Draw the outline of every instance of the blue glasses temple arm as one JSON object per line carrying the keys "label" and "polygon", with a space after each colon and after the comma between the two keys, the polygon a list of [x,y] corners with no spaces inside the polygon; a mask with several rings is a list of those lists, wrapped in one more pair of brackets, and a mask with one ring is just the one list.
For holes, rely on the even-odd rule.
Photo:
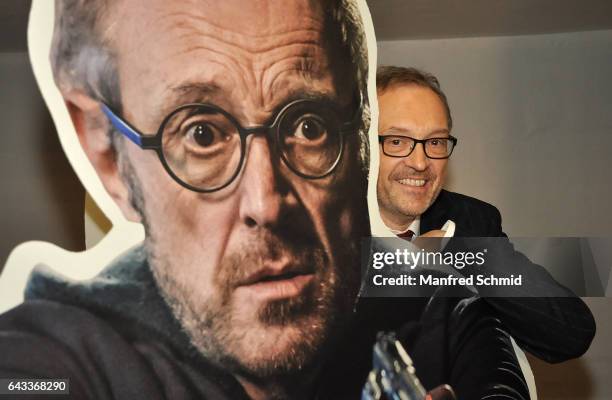
{"label": "blue glasses temple arm", "polygon": [[138,132],[131,127],[124,121],[119,117],[106,105],[102,103],[101,106],[104,113],[109,119],[112,124],[119,132],[125,136],[131,141],[137,145],[142,148],[144,143],[142,142],[143,136]]}

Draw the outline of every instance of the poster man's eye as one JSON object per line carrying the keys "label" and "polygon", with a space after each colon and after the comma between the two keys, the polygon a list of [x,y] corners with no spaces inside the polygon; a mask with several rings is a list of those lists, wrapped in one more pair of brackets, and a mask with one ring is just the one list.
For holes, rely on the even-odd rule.
{"label": "poster man's eye", "polygon": [[193,141],[197,145],[203,147],[208,147],[212,145],[217,141],[220,140],[220,135],[216,133],[214,128],[207,124],[203,124],[199,123],[191,126],[186,133],[187,139]]}
{"label": "poster man's eye", "polygon": [[300,139],[306,139],[304,140],[314,141],[323,137],[328,133],[322,121],[318,118],[314,116],[305,116],[296,122],[295,126],[294,136]]}

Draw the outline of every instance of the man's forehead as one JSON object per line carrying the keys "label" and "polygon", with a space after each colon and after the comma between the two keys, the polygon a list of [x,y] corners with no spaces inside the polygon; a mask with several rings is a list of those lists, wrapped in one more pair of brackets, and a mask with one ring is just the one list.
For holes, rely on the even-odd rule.
{"label": "man's forehead", "polygon": [[295,41],[297,36],[303,43],[321,42],[324,26],[324,14],[318,2],[299,0],[277,1],[254,1],[232,0],[215,1],[201,0],[149,0],[145,2],[140,1],[124,0],[110,18],[117,21],[110,23],[109,30],[118,52],[126,54],[134,53],[143,48],[154,49],[168,57],[199,48],[213,51],[221,45],[235,51],[238,58],[241,53],[263,53],[283,44]]}
{"label": "man's forehead", "polygon": [[393,130],[398,134],[427,133],[441,133],[448,132],[448,125],[444,105],[436,93],[429,88],[413,84],[393,86],[378,95],[380,113],[379,128],[384,131]]}
{"label": "man's forehead", "polygon": [[[324,23],[324,15],[322,1],[302,0],[211,0],[149,0],[145,1],[119,0],[111,10],[111,25],[119,38],[145,41],[147,34],[155,35],[173,28],[196,28],[215,36],[231,37],[232,35],[247,36],[251,39],[254,46],[266,40],[268,36],[292,30],[299,26],[304,30],[321,31]],[[138,32],[145,36],[126,36],[122,33]]]}
{"label": "man's forehead", "polygon": [[[191,0],[168,1],[134,2],[126,0],[115,12],[126,17],[112,29],[118,56],[122,91],[127,90],[137,80],[139,93],[146,92],[158,99],[148,101],[149,117],[153,117],[154,109],[166,111],[185,102],[210,101],[225,106],[244,100],[245,96],[269,109],[277,105],[275,98],[287,97],[289,92],[299,91],[305,84],[313,92],[329,92],[331,76],[325,32],[325,14],[321,2],[296,0],[284,1],[213,1]],[[213,97],[186,97],[174,104],[166,98],[181,92],[182,87],[189,87],[188,93],[206,95],[217,94],[220,99]],[[232,91],[233,99],[226,95]]]}

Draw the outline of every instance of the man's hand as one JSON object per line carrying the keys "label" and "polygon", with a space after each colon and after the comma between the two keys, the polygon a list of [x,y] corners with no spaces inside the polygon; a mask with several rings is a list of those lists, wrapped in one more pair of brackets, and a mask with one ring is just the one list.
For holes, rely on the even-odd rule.
{"label": "man's hand", "polygon": [[431,230],[417,237],[444,237],[444,236],[446,233],[446,231],[444,230]]}
{"label": "man's hand", "polygon": [[442,247],[442,240],[447,232],[443,230],[432,230],[412,239],[412,243],[418,247],[426,251],[431,252],[439,251]]}
{"label": "man's hand", "polygon": [[445,384],[446,385],[441,385],[428,392],[424,400],[456,400],[456,396],[455,396],[454,392],[450,386]]}

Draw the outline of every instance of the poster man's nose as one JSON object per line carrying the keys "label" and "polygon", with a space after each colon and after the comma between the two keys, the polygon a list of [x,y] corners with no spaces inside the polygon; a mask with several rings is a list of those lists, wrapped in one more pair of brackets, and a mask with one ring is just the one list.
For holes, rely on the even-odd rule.
{"label": "poster man's nose", "polygon": [[253,137],[252,141],[248,147],[245,165],[240,185],[241,198],[239,211],[241,220],[249,226],[256,226],[263,227],[276,224],[281,216],[289,195],[288,184],[280,170],[281,158],[276,158],[270,148],[267,138],[263,137]]}

